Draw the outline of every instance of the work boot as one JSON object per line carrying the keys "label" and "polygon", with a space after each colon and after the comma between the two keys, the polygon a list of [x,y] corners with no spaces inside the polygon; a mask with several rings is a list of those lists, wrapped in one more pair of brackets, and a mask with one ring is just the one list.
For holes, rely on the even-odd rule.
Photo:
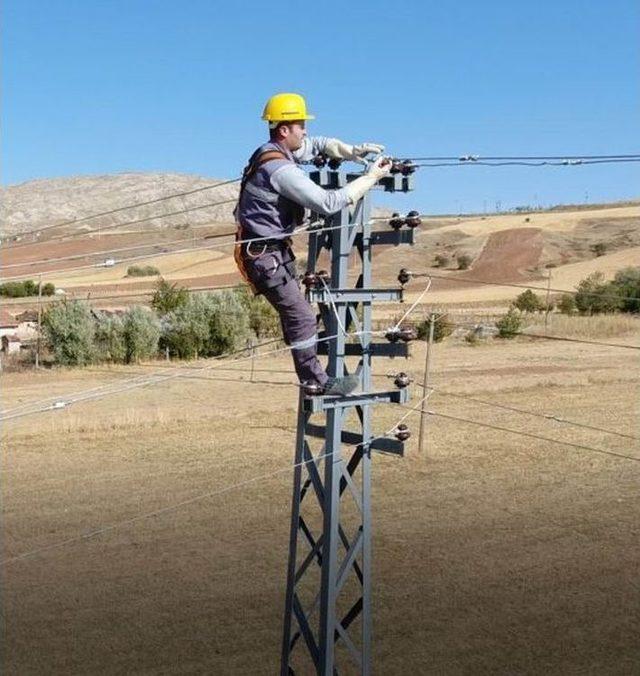
{"label": "work boot", "polygon": [[324,387],[324,395],[332,395],[345,396],[353,392],[359,384],[360,380],[358,376],[354,375],[350,375],[338,378],[329,378]]}

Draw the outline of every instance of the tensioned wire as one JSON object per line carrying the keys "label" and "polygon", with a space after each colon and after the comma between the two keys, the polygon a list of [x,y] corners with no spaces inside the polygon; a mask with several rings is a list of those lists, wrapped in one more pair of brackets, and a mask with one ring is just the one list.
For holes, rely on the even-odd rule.
{"label": "tensioned wire", "polygon": [[[72,543],[90,539],[119,527],[135,523],[142,520],[174,511],[184,506],[209,498],[224,494],[236,489],[245,487],[289,471],[298,467],[317,463],[334,455],[333,453],[325,453],[297,463],[289,464],[277,470],[229,485],[221,489],[192,497],[175,504],[113,523],[109,525],[42,547],[0,561],[0,566],[29,558],[46,551],[60,548]],[[390,436],[402,422],[419,409],[428,398],[428,394],[398,420],[394,425],[381,435],[371,437],[361,445],[368,447],[373,441]],[[339,458],[336,462],[341,462],[343,458]]]}
{"label": "tensioned wire", "polygon": [[[32,235],[52,229],[80,223],[107,215],[108,215],[169,200],[175,198],[187,196],[207,190],[239,182],[241,178],[236,178],[228,180],[186,191],[172,194],[138,203],[134,203],[102,212],[100,212],[76,219],[72,219],[33,230],[24,233],[25,236]],[[30,242],[5,248],[11,249],[33,244]],[[72,234],[62,237],[69,237],[80,236],[79,234]],[[60,238],[53,238],[47,241],[52,241]],[[105,226],[99,229],[102,230],[107,229]],[[89,233],[81,233],[85,235]],[[158,218],[163,216],[153,217]],[[124,225],[132,223],[125,223]]]}

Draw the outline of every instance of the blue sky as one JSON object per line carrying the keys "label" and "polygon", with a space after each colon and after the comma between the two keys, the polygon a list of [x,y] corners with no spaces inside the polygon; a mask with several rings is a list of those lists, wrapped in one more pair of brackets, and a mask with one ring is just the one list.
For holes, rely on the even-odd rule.
{"label": "blue sky", "polygon": [[[168,171],[224,178],[236,176],[265,131],[259,116],[266,97],[277,91],[303,92],[317,117],[309,131],[353,141],[383,142],[394,156],[482,154],[576,154],[640,152],[640,4],[637,0],[431,1],[286,2],[282,3],[140,0],[5,0],[3,4],[2,184],[8,185],[36,178],[132,171]],[[452,168],[419,170],[415,194],[381,197],[386,204],[429,212],[493,209],[499,199],[504,209],[520,204],[616,200],[640,195],[640,164],[568,168]]]}

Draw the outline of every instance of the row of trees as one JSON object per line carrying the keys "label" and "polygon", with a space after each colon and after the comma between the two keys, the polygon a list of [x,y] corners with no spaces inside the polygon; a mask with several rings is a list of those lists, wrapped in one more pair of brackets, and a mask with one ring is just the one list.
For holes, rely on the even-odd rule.
{"label": "row of trees", "polygon": [[618,312],[640,312],[640,267],[628,267],[618,271],[612,281],[606,281],[602,272],[594,272],[579,283],[575,294],[564,294],[550,301],[548,307],[546,302],[531,290],[527,290],[517,296],[512,306],[524,313],[542,312],[551,311],[556,308],[563,314],[576,314],[589,315]]}
{"label": "row of trees", "polygon": [[[34,296],[39,295],[38,287],[38,283],[33,280],[18,281],[8,282],[0,284],[0,296],[5,297],[16,298]],[[45,296],[50,296],[55,294],[55,285],[49,282],[42,285],[41,293]]]}
{"label": "row of trees", "polygon": [[56,362],[65,365],[85,365],[98,362],[131,363],[155,357],[160,353],[184,359],[215,356],[247,347],[254,338],[278,335],[279,325],[277,314],[262,297],[253,297],[247,289],[241,288],[193,296],[186,290],[160,280],[152,301],[152,308],[133,306],[121,315],[110,315],[94,310],[86,303],[79,301],[65,301],[50,308],[43,317],[43,333]]}

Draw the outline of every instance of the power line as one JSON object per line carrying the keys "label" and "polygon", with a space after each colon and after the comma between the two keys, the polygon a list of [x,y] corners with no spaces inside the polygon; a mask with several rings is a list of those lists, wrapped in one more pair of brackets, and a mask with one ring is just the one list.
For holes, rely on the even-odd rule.
{"label": "power line", "polygon": [[[58,223],[28,231],[24,235],[32,235],[53,229],[70,225],[74,225],[103,216],[109,215],[135,208],[162,202],[167,200],[190,195],[214,188],[231,184],[241,181],[237,178],[213,184],[209,184],[192,190],[175,193],[143,202],[135,203],[105,211],[96,213],[76,219],[72,219]],[[14,246],[6,248],[19,248]]]}
{"label": "power line", "polygon": [[[184,214],[189,212],[222,205],[237,202],[237,198],[226,199],[226,200],[209,203],[202,205],[187,208],[172,212],[147,217],[100,227],[100,232],[154,220]],[[71,239],[88,235],[96,231],[85,232],[54,236],[46,240],[47,244],[55,241]],[[33,242],[19,244],[11,247],[5,247],[2,249],[8,251],[25,246],[31,246]]]}
{"label": "power line", "polygon": [[533,411],[481,399],[469,395],[465,395],[442,390],[438,388],[427,387],[437,394],[469,401],[496,408],[540,418],[590,430],[618,436],[634,440],[640,440],[638,437],[620,432],[570,420],[554,414],[539,413]]}
{"label": "power line", "polygon": [[[96,301],[135,298],[154,295],[156,290],[141,290],[137,292],[125,294],[101,295],[92,295],[93,291],[88,291],[86,299],[77,295],[57,296],[43,296],[41,300],[47,305],[54,305],[59,302],[72,301],[89,302]],[[230,289],[236,288],[241,283],[216,286],[188,287],[179,286],[179,289],[192,293]],[[26,299],[16,298],[17,303],[4,304],[4,308],[17,307],[24,305],[38,304],[40,301],[36,298],[32,298]]]}
{"label": "power line", "polygon": [[587,296],[596,296],[599,298],[615,300],[640,300],[640,297],[625,296],[624,298],[620,296],[609,294],[601,294],[592,292],[542,287],[533,285],[502,282],[495,282],[473,278],[461,278],[445,275],[441,275],[429,272],[420,272],[418,273],[410,272],[411,276],[416,277],[424,277],[444,280],[459,283],[476,284],[500,287],[518,288],[538,291],[568,294],[574,296],[580,294]]}
{"label": "power line", "polygon": [[[183,507],[205,499],[226,493],[238,488],[242,488],[273,477],[299,467],[312,463],[316,464],[321,460],[331,457],[333,453],[326,453],[314,457],[310,460],[306,459],[298,463],[289,464],[283,468],[227,486],[223,488],[193,497],[157,510],[137,515],[85,533],[8,558],[0,561],[0,566],[29,558],[46,551],[60,548],[72,543],[87,540],[114,529],[156,516],[174,511]],[[367,439],[366,446],[376,440],[387,437],[395,431],[398,425],[421,407],[428,398],[429,394],[420,400],[390,428],[384,434]]]}
{"label": "power line", "polygon": [[[163,247],[185,242],[198,242],[211,239],[215,239],[235,235],[235,230],[230,232],[211,234],[197,238],[191,237],[165,242],[148,243],[113,249],[108,249],[53,258],[49,258],[3,265],[1,269],[28,267],[37,265],[63,261],[87,258],[94,256],[117,253],[139,249]],[[150,252],[149,257],[153,256],[154,252]]]}
{"label": "power line", "polygon": [[629,159],[618,158],[620,159],[572,160],[567,159],[560,161],[543,160],[539,161],[488,161],[456,162],[428,162],[412,164],[411,166],[416,168],[429,167],[458,167],[477,166],[494,167],[517,166],[542,167],[543,166],[579,166],[601,164],[635,163],[640,162],[640,157]]}
{"label": "power line", "polygon": [[448,161],[467,162],[472,163],[480,160],[497,161],[538,160],[581,160],[618,159],[633,159],[640,158],[640,153],[636,154],[612,154],[608,155],[600,154],[570,155],[540,155],[518,156],[484,156],[476,154],[472,154],[456,156],[432,156],[414,157],[402,158],[417,161]]}
{"label": "power line", "polygon": [[439,413],[425,409],[424,412],[428,415],[439,417],[453,421],[467,423],[499,431],[506,432],[526,437],[567,446],[582,450],[586,450],[601,454],[608,455],[637,462],[640,462],[640,457],[631,456],[614,451],[607,450],[567,441],[560,440],[522,431],[460,417]]}

